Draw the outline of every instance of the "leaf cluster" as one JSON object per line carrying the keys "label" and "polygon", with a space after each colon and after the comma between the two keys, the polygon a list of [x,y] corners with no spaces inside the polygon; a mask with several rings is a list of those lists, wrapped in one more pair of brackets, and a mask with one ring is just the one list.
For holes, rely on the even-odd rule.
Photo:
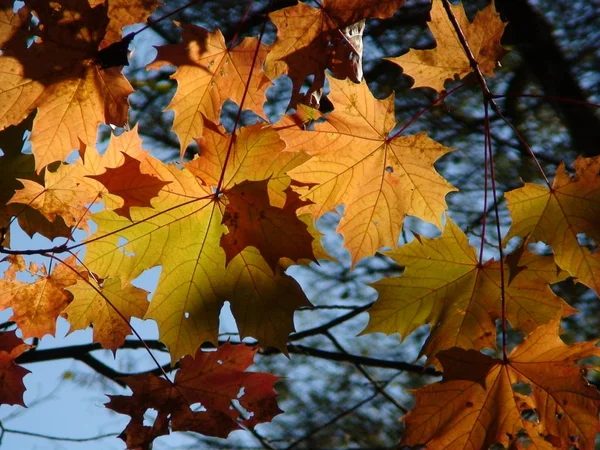
{"label": "leaf cluster", "polygon": [[[338,227],[353,268],[361,259],[383,253],[404,270],[372,284],[379,298],[368,310],[370,320],[364,332],[409,335],[424,324],[431,330],[420,353],[444,378],[415,392],[416,406],[402,418],[407,428],[399,445],[433,448],[488,448],[497,444],[512,448],[593,448],[599,424],[600,393],[584,379],[582,359],[600,355],[594,341],[566,345],[560,338],[560,319],[578,313],[549,286],[570,278],[600,294],[599,253],[580,242],[582,234],[597,243],[600,218],[600,158],[579,157],[571,175],[561,162],[551,184],[541,170],[545,184],[529,183],[504,193],[512,223],[502,241],[489,114],[504,118],[486,81],[507,52],[499,43],[506,26],[492,3],[469,20],[462,6],[434,0],[428,24],[437,46],[388,59],[415,80],[413,88],[433,89],[439,97],[428,109],[434,109],[470,82],[482,91],[485,114],[484,210],[493,202],[499,251],[496,259],[484,258],[485,220],[481,248],[470,247],[466,233],[449,217],[446,197],[457,189],[434,168],[453,151],[424,132],[409,135],[406,124],[397,123],[394,96],[376,99],[362,75],[364,21],[391,18],[405,0],[326,0],[314,6],[300,3],[270,12],[263,20],[258,37],[225,39],[223,32],[181,23],[181,42],[159,47],[148,71],[173,66],[176,92],[166,110],[174,112],[173,130],[179,141],[181,161],[167,164],[144,149],[136,127],[111,136],[105,152],[95,148],[99,123],[126,128],[132,86],[122,72],[126,49],[136,34],[123,36],[124,26],[145,22],[159,5],[155,0],[118,1],[28,0],[19,9],[6,0],[0,1],[0,201],[0,249],[7,267],[0,282],[0,310],[11,309],[20,338],[12,331],[0,332],[0,404],[23,404],[25,370],[17,359],[33,349],[21,340],[55,334],[58,317],[68,320],[72,331],[93,327],[93,341],[115,353],[136,330],[129,324],[132,317],[155,321],[176,373],[173,380],[157,362],[162,377],[149,372],[119,380],[133,390],[133,396],[112,396],[107,407],[132,418],[121,436],[129,448],[150,448],[153,440],[174,430],[227,438],[231,431],[269,421],[281,412],[275,400],[275,375],[246,372],[258,347],[218,343],[219,314],[228,301],[241,338],[254,337],[262,347],[289,352],[295,310],[312,306],[300,284],[285,271],[292,265],[310,265],[328,258],[314,221],[343,205]],[[288,113],[272,123],[263,109],[267,91],[281,75],[292,81]],[[11,241],[10,229],[16,223],[31,236],[36,233],[60,243],[30,251]],[[414,240],[398,245],[408,216],[437,226],[442,235],[433,239],[413,232]],[[159,266],[161,272],[153,296],[133,283],[146,271]],[[231,129],[220,119],[227,99],[239,106]],[[510,352],[507,339],[509,326],[526,337]],[[262,43],[269,20],[278,30],[273,45]],[[147,409],[159,411],[153,426],[143,425]],[[241,114],[248,109],[257,121],[242,127]],[[200,151],[191,161],[183,158],[192,142]],[[327,87],[331,112],[318,109]],[[552,255],[534,251],[538,242],[548,245]],[[219,347],[212,353],[200,347],[207,342]],[[31,152],[22,151],[28,129]],[[446,92],[449,80],[464,82]]]}

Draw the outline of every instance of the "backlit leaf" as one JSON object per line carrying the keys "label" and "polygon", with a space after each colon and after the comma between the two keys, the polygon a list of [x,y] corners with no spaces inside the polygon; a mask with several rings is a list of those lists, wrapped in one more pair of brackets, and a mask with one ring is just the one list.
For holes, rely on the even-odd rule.
{"label": "backlit leaf", "polygon": [[[412,88],[423,87],[430,87],[439,92],[443,91],[445,81],[454,77],[463,78],[473,71],[467,56],[452,24],[442,4],[442,0],[433,0],[429,28],[437,43],[436,48],[429,50],[419,50],[411,49],[407,54],[397,57],[388,59],[402,67],[405,73],[416,80]],[[473,23],[470,23],[465,13],[462,3],[450,7],[465,37],[482,73],[489,76],[493,75],[498,62],[507,52],[499,43],[507,23],[502,22],[493,2],[475,16]]]}
{"label": "backlit leaf", "polygon": [[[282,412],[276,404],[276,393],[273,386],[279,377],[267,373],[245,372],[252,363],[256,348],[226,343],[213,352],[196,351],[195,357],[187,356],[181,360],[180,369],[172,382],[151,374],[133,376],[123,379],[133,391],[133,396],[111,395],[106,407],[123,414],[131,415],[131,420],[120,436],[127,444],[127,448],[150,448],[150,444],[156,437],[168,434],[172,431],[192,431],[208,436],[227,437],[231,431],[244,427],[253,427],[259,423],[271,421],[273,417]],[[144,414],[148,408],[156,410],[158,415],[152,426],[144,425]],[[231,405],[233,401],[238,401],[251,417],[247,418]],[[195,404],[199,403],[203,409],[191,408]]]}

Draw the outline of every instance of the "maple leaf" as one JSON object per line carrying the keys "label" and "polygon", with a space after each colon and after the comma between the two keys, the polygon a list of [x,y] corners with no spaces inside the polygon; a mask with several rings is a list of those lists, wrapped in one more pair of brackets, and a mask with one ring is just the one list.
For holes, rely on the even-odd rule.
{"label": "maple leaf", "polygon": [[201,27],[193,25],[183,25],[183,40],[181,44],[161,46],[157,48],[158,54],[155,61],[147,67],[157,69],[165,65],[174,65],[178,67],[172,78],[176,79],[178,84],[176,94],[167,109],[175,111],[173,130],[180,140],[180,156],[183,156],[188,145],[196,138],[203,136],[205,120],[219,122],[223,102],[228,99],[240,104],[245,94],[244,107],[264,118],[263,104],[266,100],[265,92],[272,83],[261,70],[268,49],[255,38],[246,38],[234,48],[227,48],[222,32],[211,33]]}
{"label": "maple leaf", "polygon": [[241,336],[253,336],[264,346],[270,346],[275,347],[287,354],[287,343],[289,334],[294,330],[294,312],[299,308],[312,306],[297,282],[291,277],[285,274],[283,266],[277,266],[274,271],[268,265],[259,251],[250,246],[233,259],[227,267],[225,275],[225,291],[222,298],[229,300]]}
{"label": "maple leaf", "polygon": [[9,320],[16,322],[23,334],[23,338],[36,337],[41,338],[47,334],[54,335],[56,330],[56,320],[59,315],[68,305],[74,297],[65,288],[74,284],[83,276],[77,268],[77,260],[75,256],[71,256],[62,263],[55,265],[51,273],[48,272],[44,265],[40,266],[31,262],[28,271],[30,275],[35,277],[33,282],[24,282],[13,279],[14,273],[23,267],[22,261],[16,260],[10,264],[18,264],[17,268],[9,268],[4,274],[4,278],[0,280],[0,309],[13,308],[13,315]]}
{"label": "maple leaf", "polygon": [[[245,427],[252,427],[259,423],[271,421],[273,417],[282,412],[276,404],[276,393],[273,387],[278,378],[272,374],[244,371],[252,364],[257,348],[249,347],[242,344],[236,345],[227,342],[213,352],[196,351],[195,357],[187,356],[181,360],[180,369],[175,376],[174,383],[151,374],[140,375],[123,378],[133,392],[133,396],[109,396],[110,400],[105,406],[119,413],[130,415],[131,419],[124,431],[119,437],[127,443],[127,448],[150,448],[152,442],[156,437],[169,434],[170,430],[175,431],[192,431],[206,435],[225,438],[231,431]],[[152,426],[144,425],[144,414],[149,407],[159,412]],[[249,417],[245,417],[231,403],[237,401],[249,413]],[[201,404],[203,410],[192,409],[192,404]]]}
{"label": "maple leaf", "polygon": [[31,347],[16,336],[15,330],[6,332],[0,332],[0,404],[17,405],[25,406],[23,399],[23,395],[26,390],[22,380],[30,371],[18,365],[14,362],[16,358]]}
{"label": "maple leaf", "polygon": [[278,132],[286,142],[288,151],[304,151],[313,157],[301,165],[288,171],[289,176],[301,182],[317,184],[312,187],[301,189],[302,197],[315,203],[300,210],[318,217],[341,204],[345,206],[344,213],[337,230],[343,235],[345,244],[351,253],[353,265],[362,257],[374,255],[383,246],[396,247],[404,216],[413,215],[441,227],[440,217],[446,209],[445,195],[455,189],[434,170],[433,163],[451,150],[435,142],[423,133],[406,137],[390,135],[395,124],[394,101],[392,96],[384,100],[378,100],[373,97],[364,81],[360,84],[328,78],[332,89],[329,97],[335,107],[334,112],[326,116],[326,122],[314,124],[314,130],[302,131],[283,125]]}
{"label": "maple leaf", "polygon": [[[24,187],[16,191],[8,203],[13,204],[26,205],[40,212],[49,221],[53,223],[60,219],[70,227],[74,226],[86,230],[89,213],[89,205],[103,199],[107,208],[112,209],[125,216],[129,217],[129,207],[149,205],[149,200],[157,191],[168,183],[160,180],[156,175],[157,160],[148,158],[148,154],[141,148],[141,142],[136,128],[117,137],[112,136],[105,154],[100,156],[94,148],[82,145],[79,151],[81,157],[72,164],[61,164],[56,171],[45,171],[44,185],[39,184],[37,180],[17,179]],[[126,201],[124,206],[122,200],[114,200],[101,181],[108,183],[108,189]],[[31,228],[37,227],[37,223],[30,224],[18,214],[21,223]]]}
{"label": "maple leaf", "polygon": [[[289,107],[295,107],[297,102],[301,100],[300,90],[306,78],[310,75],[315,76],[311,90],[316,91],[323,87],[325,69],[328,68],[344,78],[354,72],[356,82],[362,81],[355,71],[346,69],[339,71],[343,60],[351,63],[351,55],[356,54],[360,57],[361,50],[353,44],[351,35],[357,32],[344,29],[369,17],[382,19],[390,17],[404,4],[406,0],[323,0],[316,9],[302,3],[270,13],[269,18],[277,26],[277,39],[266,58],[266,73],[272,80],[286,73],[293,82],[292,97]],[[332,55],[332,51],[340,54]]]}
{"label": "maple leaf", "polygon": [[[430,87],[439,92],[443,91],[445,81],[457,76],[460,80],[473,71],[468,58],[456,32],[442,4],[442,0],[433,0],[429,28],[435,39],[437,44],[436,48],[429,50],[419,50],[411,49],[407,54],[397,57],[387,59],[402,67],[404,72],[415,80],[412,88],[425,87]],[[493,76],[497,63],[508,52],[499,44],[507,23],[502,22],[493,2],[475,16],[473,23],[469,22],[462,4],[454,5],[449,5],[465,37],[482,73],[489,76]]]}
{"label": "maple leaf", "polygon": [[92,9],[86,1],[63,0],[50,2],[42,0],[27,0],[25,5],[34,11],[38,20],[39,37],[28,47],[24,39],[21,46],[12,45],[0,57],[0,129],[20,122],[33,110],[38,109],[30,138],[37,172],[53,161],[63,160],[82,142],[89,144],[95,143],[98,125],[102,122],[123,126],[127,120],[127,97],[133,91],[129,83],[116,67],[103,70],[96,63],[98,47],[104,36],[108,22],[105,6],[100,5]]}
{"label": "maple leaf", "polygon": [[314,260],[312,245],[313,236],[307,231],[307,225],[296,217],[296,209],[305,205],[305,201],[300,201],[298,194],[287,188],[287,201],[283,208],[272,207],[269,201],[267,187],[267,181],[243,182],[229,189],[226,194],[228,201],[223,217],[223,222],[228,228],[228,232],[221,237],[221,245],[225,251],[228,263],[238,254],[248,246],[253,246],[259,249],[261,254],[274,271],[281,257],[285,257],[295,260],[306,258]]}
{"label": "maple leaf", "polygon": [[158,6],[162,6],[161,2],[157,0],[139,0],[135,1],[127,0],[112,0],[108,1],[100,0],[90,0],[90,5],[93,7],[97,5],[106,3],[108,8],[107,14],[110,20],[102,43],[99,47],[103,48],[120,40],[122,35],[122,28],[131,25],[146,21]]}
{"label": "maple leaf", "polygon": [[24,7],[15,12],[13,7],[14,1],[12,0],[0,0],[0,49],[6,50],[7,46],[9,48],[23,44],[26,39],[28,34],[26,30],[29,24],[29,15],[30,13],[27,7]]}
{"label": "maple leaf", "polygon": [[302,152],[285,152],[285,143],[274,129],[263,124],[257,124],[242,128],[236,135],[229,157],[229,162],[225,166],[225,159],[228,149],[231,135],[227,134],[221,126],[217,126],[211,122],[207,122],[204,131],[203,137],[197,141],[200,149],[200,156],[183,165],[212,189],[216,188],[222,175],[222,189],[226,190],[245,181],[260,181],[268,179],[269,199],[272,205],[282,208],[287,200],[286,189],[290,186],[291,180],[287,173],[295,167],[305,162],[310,157]]}
{"label": "maple leaf", "polygon": [[574,163],[575,173],[572,178],[566,173],[564,163],[559,165],[551,188],[529,183],[523,187],[506,193],[508,206],[513,222],[505,241],[517,236],[524,238],[526,243],[541,241],[551,246],[557,265],[566,271],[578,281],[600,293],[600,254],[596,251],[591,251],[578,243],[577,234],[582,233],[600,243],[600,235],[598,227],[600,220],[600,157],[584,158],[579,157]]}
{"label": "maple leaf", "polygon": [[[379,298],[369,310],[370,322],[364,332],[400,333],[404,338],[418,327],[429,322],[431,326],[431,333],[422,351],[430,357],[430,362],[435,362],[435,355],[442,350],[456,346],[469,349],[495,348],[496,337],[494,320],[502,316],[500,262],[491,260],[480,265],[474,248],[469,246],[467,237],[449,218],[441,238],[427,239],[416,235],[414,241],[397,249],[384,253],[402,266],[407,266],[402,276],[384,279],[372,285],[378,292]],[[518,263],[528,269],[517,273],[510,284],[505,286],[506,317],[514,329],[530,332],[540,325],[559,317],[563,317],[578,312],[551,291],[549,284],[563,280],[569,275],[563,271],[558,271],[552,257],[536,255],[525,250]],[[509,265],[504,263],[504,281],[509,279]]]}
{"label": "maple leaf", "polygon": [[[400,445],[415,446],[420,444],[432,448],[457,449],[482,449],[498,443],[507,447],[515,445],[522,429],[526,431],[534,449],[570,448],[575,442],[578,449],[594,450],[595,436],[598,431],[598,412],[600,404],[600,393],[584,379],[582,366],[575,365],[577,361],[588,356],[600,356],[600,349],[592,342],[576,343],[570,346],[565,345],[558,336],[560,321],[554,320],[534,330],[509,356],[508,361],[497,360],[472,350],[454,348],[437,354],[444,369],[444,380],[415,391],[416,407],[401,420],[407,425]],[[527,420],[522,416],[525,410],[534,410],[538,420]],[[531,389],[528,396],[518,389],[519,384],[524,384]]]}
{"label": "maple leaf", "polygon": [[[21,186],[19,179],[25,179],[37,182],[43,182],[43,177],[35,173],[33,155],[20,153],[23,146],[23,137],[26,130],[31,127],[32,116],[29,119],[16,126],[10,126],[0,132],[0,148],[4,154],[0,157],[0,229],[8,231],[8,226],[13,217],[17,217],[20,227],[30,236],[37,232],[51,239],[61,236],[66,237],[70,236],[70,230],[59,216],[52,222],[47,219],[38,211],[32,207],[22,204],[8,204],[15,191]],[[9,238],[1,244],[6,247],[10,247]]]}
{"label": "maple leaf", "polygon": [[297,307],[310,305],[296,282],[277,267],[273,270],[253,247],[249,247],[226,264],[226,254],[220,244],[222,235],[228,230],[223,224],[223,202],[213,193],[220,175],[224,171],[224,193],[239,180],[261,181],[270,177],[274,195],[283,195],[282,187],[289,186],[290,181],[283,171],[306,159],[306,155],[281,151],[284,145],[275,131],[261,124],[243,128],[237,135],[225,170],[224,161],[229,137],[213,126],[213,130],[205,135],[203,151],[200,157],[189,163],[181,170],[173,166],[156,167],[158,179],[172,182],[151,200],[152,208],[133,208],[130,221],[108,210],[92,216],[99,229],[89,240],[85,261],[86,267],[103,278],[118,277],[128,283],[150,267],[161,266],[162,271],[156,291],[145,317],[157,320],[160,332],[160,338],[168,347],[173,361],[186,354],[193,354],[201,343],[206,341],[217,342],[219,311],[225,301],[229,300],[240,331],[244,336],[249,332],[263,344],[285,349],[287,337],[293,329],[293,312]]}
{"label": "maple leaf", "polygon": [[160,190],[171,181],[163,181],[154,176],[140,172],[140,161],[132,157],[126,153],[123,152],[124,160],[123,164],[115,168],[108,168],[103,174],[97,175],[86,175],[100,182],[105,186],[109,193],[117,195],[122,198],[124,202],[124,206],[114,209],[116,213],[130,219],[130,208],[134,206],[151,206],[150,200],[157,195]]}
{"label": "maple leaf", "polygon": [[73,285],[66,288],[73,296],[74,300],[62,311],[61,316],[67,319],[71,325],[71,331],[85,329],[93,323],[93,339],[105,348],[109,348],[114,352],[124,344],[126,336],[132,333],[129,324],[131,317],[142,318],[148,309],[147,291],[128,284],[124,289],[119,278],[104,280],[99,287],[91,280],[79,280]]}

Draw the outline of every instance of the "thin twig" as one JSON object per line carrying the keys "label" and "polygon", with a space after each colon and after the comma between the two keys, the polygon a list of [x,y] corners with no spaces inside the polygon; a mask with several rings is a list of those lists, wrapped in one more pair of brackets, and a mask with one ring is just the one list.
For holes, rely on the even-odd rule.
{"label": "thin twig", "polygon": [[[405,414],[409,411],[402,405],[394,398],[388,393],[384,389],[379,382],[372,377],[369,373],[362,365],[358,363],[354,363],[355,366],[361,373],[373,386],[376,390],[378,392],[388,400],[395,406]],[[337,339],[328,331],[325,334],[338,350],[343,353],[349,355],[349,354]]]}

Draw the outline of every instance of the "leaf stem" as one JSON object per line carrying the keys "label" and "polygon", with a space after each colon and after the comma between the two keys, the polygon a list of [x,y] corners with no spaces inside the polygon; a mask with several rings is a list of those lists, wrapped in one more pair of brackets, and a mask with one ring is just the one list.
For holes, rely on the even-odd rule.
{"label": "leaf stem", "polygon": [[[235,133],[239,125],[243,108],[248,92],[258,57],[258,54],[260,50],[262,40],[266,29],[267,19],[267,14],[265,17],[258,39],[257,45],[254,53],[245,88],[238,109],[229,141],[220,176],[215,191],[215,199],[218,199],[222,189],[227,166],[231,155],[235,138]],[[273,0],[269,0],[269,3],[267,7],[267,11],[270,11]]]}

